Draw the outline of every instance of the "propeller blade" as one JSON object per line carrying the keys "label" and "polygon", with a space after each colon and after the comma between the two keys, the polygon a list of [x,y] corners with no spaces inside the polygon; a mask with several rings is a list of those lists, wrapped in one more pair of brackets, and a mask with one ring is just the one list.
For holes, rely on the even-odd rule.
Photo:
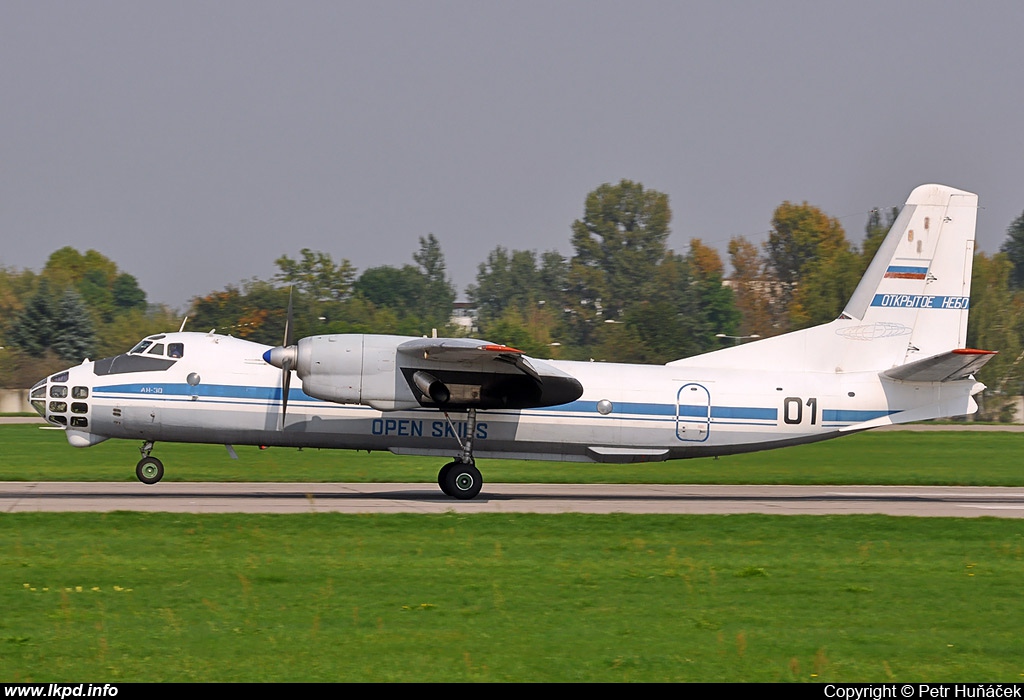
{"label": "propeller blade", "polygon": [[287,409],[291,375],[292,363],[289,357],[282,364],[282,400],[281,411],[279,415],[278,428],[279,432],[284,429],[284,422]]}
{"label": "propeller blade", "polygon": [[293,288],[290,288],[285,327],[283,346],[287,347],[293,344],[292,324],[293,318],[293,305],[292,292]]}
{"label": "propeller blade", "polygon": [[281,411],[279,415],[278,430],[283,431],[287,409],[292,367],[296,350],[293,346],[293,288],[290,288],[283,342],[283,347],[285,351],[281,360],[282,378],[281,384],[282,388],[282,400]]}

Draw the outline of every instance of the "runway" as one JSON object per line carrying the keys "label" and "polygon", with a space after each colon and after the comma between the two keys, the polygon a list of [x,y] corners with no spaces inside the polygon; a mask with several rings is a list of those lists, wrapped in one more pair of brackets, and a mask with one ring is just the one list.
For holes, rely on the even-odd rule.
{"label": "runway", "polygon": [[0,482],[0,512],[63,511],[107,512],[119,510],[161,512],[218,513],[312,513],[317,512],[370,513],[544,513],[719,514],[754,513],[783,515],[880,514],[899,516],[1024,518],[1024,488],[988,487],[828,486],[735,486],[571,484],[486,484],[480,496],[472,501],[458,501],[444,496],[435,484],[411,483],[161,483],[150,487],[141,483],[53,482]]}

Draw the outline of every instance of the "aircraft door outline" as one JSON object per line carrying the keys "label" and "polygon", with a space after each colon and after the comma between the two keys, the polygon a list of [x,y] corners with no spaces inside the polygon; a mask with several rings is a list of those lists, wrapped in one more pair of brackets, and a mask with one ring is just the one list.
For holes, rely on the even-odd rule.
{"label": "aircraft door outline", "polygon": [[708,440],[710,434],[711,416],[711,402],[710,391],[704,385],[693,382],[689,382],[682,385],[678,391],[676,401],[676,435],[679,440],[690,442],[704,442]]}

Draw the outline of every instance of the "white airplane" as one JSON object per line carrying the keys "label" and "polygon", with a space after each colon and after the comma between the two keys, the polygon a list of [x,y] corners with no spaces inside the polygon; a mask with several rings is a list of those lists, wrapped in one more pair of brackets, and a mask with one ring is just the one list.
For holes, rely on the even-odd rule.
{"label": "white airplane", "polygon": [[[65,428],[69,444],[83,448],[113,438],[143,440],[137,478],[151,485],[163,478],[164,464],[149,454],[157,441],[225,444],[233,457],[233,444],[392,451],[398,454],[455,456],[437,475],[443,493],[462,500],[476,497],[483,483],[475,457],[627,463],[733,454],[820,441],[880,426],[972,413],[978,409],[973,397],[985,388],[972,374],[996,353],[965,348],[978,197],[940,184],[915,188],[840,317],[830,323],[669,363],[665,366],[538,360],[509,347],[481,340],[349,334],[312,336],[271,347],[215,333],[180,332],[149,336],[124,355],[84,363],[38,382],[31,391],[32,404],[49,422]],[[301,390],[289,387],[293,372],[301,381]]]}

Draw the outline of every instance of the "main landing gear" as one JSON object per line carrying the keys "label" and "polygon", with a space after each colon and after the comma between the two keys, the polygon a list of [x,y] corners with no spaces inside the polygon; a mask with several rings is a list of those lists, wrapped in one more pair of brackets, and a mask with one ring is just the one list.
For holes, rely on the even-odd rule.
{"label": "main landing gear", "polygon": [[[468,409],[465,440],[459,439],[457,430],[453,430],[462,450],[460,454],[454,461],[447,464],[441,468],[438,474],[438,485],[445,494],[456,499],[465,500],[473,499],[479,494],[483,484],[482,475],[476,467],[472,454],[473,437],[476,431],[476,409]],[[451,425],[451,420],[446,411],[445,417]]]}
{"label": "main landing gear", "polygon": [[[476,409],[469,409],[467,419],[465,440],[459,438],[457,430],[452,429],[461,448],[460,454],[451,462],[442,467],[438,474],[438,485],[447,496],[461,500],[469,500],[475,498],[480,492],[483,485],[482,475],[476,467],[472,452],[473,440],[476,430]],[[143,455],[136,467],[136,475],[140,482],[150,485],[158,483],[164,477],[164,464],[158,459],[150,455],[154,445],[154,441],[145,441],[139,451]],[[446,419],[451,423],[449,416],[445,413]]]}
{"label": "main landing gear", "polygon": [[144,457],[137,463],[136,470],[136,477],[143,483],[150,485],[157,483],[164,477],[164,468],[163,464],[159,459],[149,456],[154,446],[153,441],[146,441],[140,448],[140,452]]}

